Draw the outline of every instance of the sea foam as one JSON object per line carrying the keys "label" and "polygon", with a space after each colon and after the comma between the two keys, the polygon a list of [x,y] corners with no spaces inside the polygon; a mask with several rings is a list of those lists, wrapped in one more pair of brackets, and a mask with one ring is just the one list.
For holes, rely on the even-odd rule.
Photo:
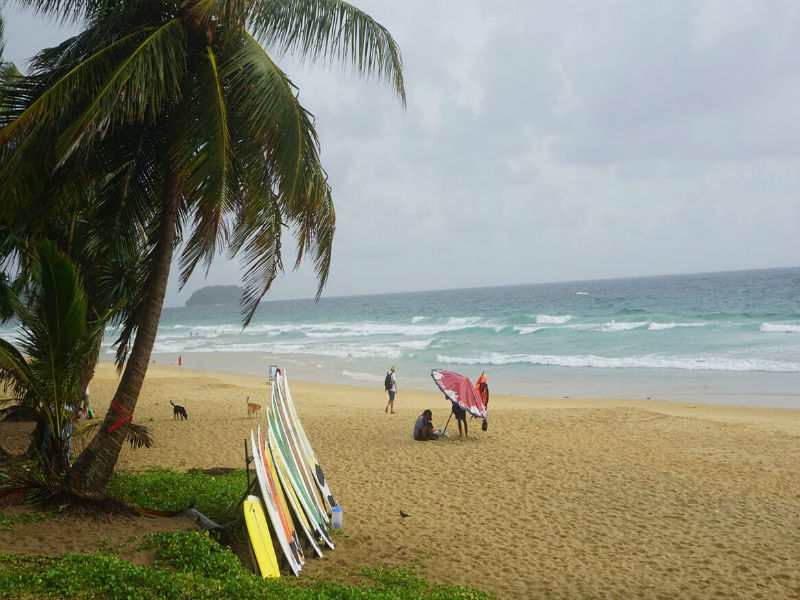
{"label": "sea foam", "polygon": [[592,355],[550,355],[490,353],[473,357],[460,357],[437,355],[439,361],[446,364],[475,365],[486,364],[497,366],[519,364],[565,367],[575,367],[609,369],[669,369],[699,371],[763,372],[788,373],[800,373],[800,363],[785,362],[751,359],[736,359],[721,357],[684,357],[653,355],[621,357],[607,357]]}
{"label": "sea foam", "polygon": [[800,325],[767,323],[763,323],[760,328],[760,331],[764,332],[773,333],[800,333]]}

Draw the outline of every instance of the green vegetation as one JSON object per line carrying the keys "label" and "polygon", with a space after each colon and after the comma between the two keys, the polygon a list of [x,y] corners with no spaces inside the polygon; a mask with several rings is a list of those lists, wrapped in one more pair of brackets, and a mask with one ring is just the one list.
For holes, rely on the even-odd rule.
{"label": "green vegetation", "polygon": [[51,514],[46,512],[32,513],[27,513],[16,515],[14,515],[0,511],[0,530],[12,530],[15,523],[30,522],[34,522],[50,518],[52,518]]}
{"label": "green vegetation", "polygon": [[354,585],[328,582],[305,583],[300,579],[263,580],[246,570],[235,556],[208,537],[196,533],[148,534],[146,543],[158,546],[158,564],[153,567],[137,566],[124,560],[99,554],[88,555],[66,554],[56,557],[34,557],[0,554],[0,598],[94,598],[100,600],[174,600],[192,599],[227,600],[271,599],[302,600],[410,600],[414,599],[447,600],[490,600],[493,595],[463,586],[430,585],[411,571],[388,569],[363,570],[359,572],[359,583]]}
{"label": "green vegetation", "polygon": [[[153,566],[137,566],[126,560],[99,553],[88,555],[71,554],[49,557],[0,554],[0,599],[93,598],[100,600],[212,599],[361,600],[410,600],[415,599],[448,600],[489,600],[495,596],[467,587],[429,584],[413,570],[391,569],[363,569],[347,574],[354,579],[349,583],[318,581],[314,582],[288,577],[275,581],[262,579],[251,572],[236,555],[208,535],[197,531],[147,534],[133,544],[138,549],[155,549],[156,560]],[[109,490],[131,504],[156,510],[177,510],[193,500],[197,509],[218,522],[225,522],[236,516],[238,521],[230,527],[242,534],[242,524],[238,517],[238,500],[245,489],[245,470],[236,470],[220,475],[207,475],[198,470],[182,473],[152,468],[144,473],[122,473],[114,476]],[[0,526],[20,521],[0,512]]]}
{"label": "green vegetation", "polygon": [[20,326],[20,340],[17,345],[0,338],[0,385],[25,407],[30,409],[38,416],[32,444],[39,461],[39,468],[54,482],[66,470],[70,451],[70,441],[80,396],[81,375],[102,335],[105,317],[87,322],[87,301],[82,280],[73,262],[50,241],[43,240],[34,247],[36,260],[31,271],[27,294],[27,304],[14,297],[10,303]]}
{"label": "green vegetation", "polygon": [[166,469],[153,468],[139,473],[120,472],[114,475],[110,481],[108,490],[110,495],[130,506],[152,510],[175,511],[183,510],[190,505],[216,522],[223,524],[239,518],[239,508],[238,503],[246,487],[246,474],[244,469],[238,469],[219,475],[207,475],[197,468],[181,473]]}
{"label": "green vegetation", "polygon": [[186,302],[186,306],[208,305],[233,303],[238,302],[241,297],[243,290],[238,286],[232,285],[230,286],[209,286],[196,290]]}

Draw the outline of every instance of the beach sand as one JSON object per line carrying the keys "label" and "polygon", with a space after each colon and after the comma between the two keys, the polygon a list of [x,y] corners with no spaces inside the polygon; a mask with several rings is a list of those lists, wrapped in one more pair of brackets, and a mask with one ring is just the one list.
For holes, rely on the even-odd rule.
{"label": "beach sand", "polygon": [[[411,439],[412,424],[425,407],[433,410],[435,425],[445,425],[450,405],[431,383],[431,392],[403,390],[401,369],[395,416],[383,413],[387,398],[383,390],[299,382],[289,381],[298,412],[336,498],[343,508],[344,532],[323,559],[308,558],[301,578],[338,578],[357,573],[360,567],[412,567],[431,582],[472,585],[509,600],[535,598],[708,598],[777,599],[800,598],[800,411],[652,401],[541,399],[491,396],[488,432],[481,431],[479,420],[470,422],[470,439],[459,439],[455,420],[447,428],[453,439],[422,443]],[[258,423],[265,425],[266,415],[247,417],[246,397],[267,407],[265,378],[200,372],[152,364],[133,419],[149,428],[156,441],[152,449],[123,450],[117,468],[132,470],[157,465],[177,469],[244,466],[244,440]],[[99,522],[25,523],[0,533],[0,551],[55,554],[64,551],[91,551],[152,528],[191,528],[186,520],[110,518]],[[92,406],[106,408],[118,381],[111,365],[101,364],[92,383]],[[170,400],[187,408],[188,421],[173,421]],[[13,425],[0,422],[0,437],[9,442]]]}

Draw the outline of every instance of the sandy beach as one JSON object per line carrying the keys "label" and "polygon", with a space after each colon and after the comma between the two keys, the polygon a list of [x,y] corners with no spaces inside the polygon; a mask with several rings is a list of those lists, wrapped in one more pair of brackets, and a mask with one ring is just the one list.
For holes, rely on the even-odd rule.
{"label": "sandy beach", "polygon": [[[414,419],[427,407],[433,411],[435,425],[445,425],[450,405],[439,392],[403,391],[402,370],[395,416],[383,413],[387,398],[383,390],[300,382],[288,377],[298,412],[344,514],[344,534],[324,559],[308,559],[302,578],[342,577],[363,566],[413,567],[432,582],[472,585],[511,600],[534,598],[800,598],[800,410],[627,400],[537,399],[492,395],[487,433],[474,420],[469,439],[459,439],[454,420],[447,429],[453,438],[424,444],[410,438]],[[265,377],[223,375],[152,364],[133,419],[148,426],[156,441],[152,449],[123,450],[117,468],[131,470],[157,465],[177,469],[244,466],[244,439],[266,416],[247,418],[246,397],[265,406]],[[0,551],[35,553],[95,550],[117,529],[124,538],[143,529],[142,520],[108,518],[108,523],[62,523],[58,532],[49,522],[16,525],[14,531],[0,531]],[[92,383],[92,406],[106,408],[118,381],[110,364],[101,364]],[[187,528],[186,520],[145,520],[148,527]],[[187,408],[188,421],[173,421],[170,400]],[[12,424],[0,423],[0,435],[11,446]]]}

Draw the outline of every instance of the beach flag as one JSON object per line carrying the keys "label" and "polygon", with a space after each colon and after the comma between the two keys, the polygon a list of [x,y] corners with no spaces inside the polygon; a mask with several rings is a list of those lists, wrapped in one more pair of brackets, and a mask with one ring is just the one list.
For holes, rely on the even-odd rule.
{"label": "beach flag", "polygon": [[178,366],[182,366],[182,355],[179,355],[178,360]]}

